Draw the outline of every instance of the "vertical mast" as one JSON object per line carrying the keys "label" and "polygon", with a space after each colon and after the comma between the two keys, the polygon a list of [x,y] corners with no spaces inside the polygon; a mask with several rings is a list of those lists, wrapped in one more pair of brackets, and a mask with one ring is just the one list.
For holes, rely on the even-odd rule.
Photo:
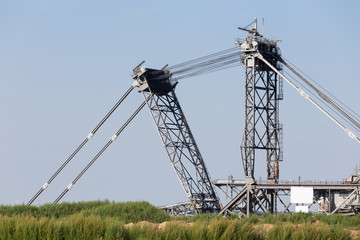
{"label": "vertical mast", "polygon": [[245,126],[243,140],[241,146],[243,163],[245,176],[254,180],[255,151],[260,150],[266,150],[266,158],[267,178],[268,182],[276,183],[278,179],[279,175],[280,143],[280,126],[278,116],[279,98],[279,75],[256,57],[257,52],[261,54],[280,70],[280,65],[277,63],[280,58],[280,52],[277,46],[277,42],[263,38],[259,33],[257,27],[257,20],[255,17],[254,24],[254,28],[250,30],[243,28],[238,28],[247,31],[251,34],[245,40],[236,42],[244,56],[245,74]]}

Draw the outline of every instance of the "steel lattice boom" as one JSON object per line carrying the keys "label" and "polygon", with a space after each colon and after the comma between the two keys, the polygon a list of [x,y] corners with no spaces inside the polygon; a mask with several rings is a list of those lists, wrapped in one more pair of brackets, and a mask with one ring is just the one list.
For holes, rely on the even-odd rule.
{"label": "steel lattice boom", "polygon": [[146,100],[149,109],[152,117],[175,172],[181,183],[184,190],[194,207],[195,211],[199,213],[216,212],[220,210],[220,202],[212,184],[211,180],[202,157],[194,139],[174,91],[177,82],[171,82],[169,72],[160,70],[149,69],[142,67],[134,71],[134,77],[138,82],[140,90]]}

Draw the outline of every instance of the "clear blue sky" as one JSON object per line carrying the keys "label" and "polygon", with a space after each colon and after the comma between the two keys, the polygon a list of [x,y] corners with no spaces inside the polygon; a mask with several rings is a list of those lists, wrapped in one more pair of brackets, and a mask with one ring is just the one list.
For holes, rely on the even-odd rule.
{"label": "clear blue sky", "polygon": [[[133,67],[145,59],[148,67],[159,68],[166,64],[172,65],[232,47],[235,38],[246,35],[236,27],[248,25],[255,17],[265,18],[265,36],[283,40],[279,44],[283,55],[359,113],[358,99],[360,83],[358,74],[360,3],[356,1],[218,1],[15,1],[0,1],[0,82],[1,117],[0,122],[0,204],[13,204],[26,203],[81,142],[132,83],[131,75]],[[106,199],[118,201],[143,200],[159,205],[187,200],[167,157],[147,109],[144,109],[125,131],[65,197],[63,201],[101,200]],[[239,180],[244,177],[240,154],[240,145],[244,124],[244,71],[240,67],[183,80],[179,83],[176,92],[212,178],[226,178],[230,174]],[[285,95],[280,107],[280,120],[284,125],[284,161],[280,166],[280,179],[336,179],[347,178],[359,162],[360,145],[349,138],[329,120],[297,94],[293,89],[285,85]],[[52,202],[111,137],[143,99],[135,90],[119,109],[74,160],[37,200],[36,204]],[[256,177],[265,177],[265,163],[260,153],[255,172]]]}

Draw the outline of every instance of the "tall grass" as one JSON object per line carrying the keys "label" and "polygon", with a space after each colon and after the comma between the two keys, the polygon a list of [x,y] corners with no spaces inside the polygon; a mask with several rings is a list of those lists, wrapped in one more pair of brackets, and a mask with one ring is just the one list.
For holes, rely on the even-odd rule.
{"label": "tall grass", "polygon": [[264,223],[273,224],[286,222],[290,222],[294,224],[306,223],[307,222],[315,222],[316,220],[312,212],[307,213],[299,212],[300,213],[286,214],[280,214],[275,216],[269,213],[265,213],[261,216],[263,224]]}
{"label": "tall grass", "polygon": [[320,221],[321,221],[330,225],[337,225],[347,227],[355,227],[359,228],[360,224],[360,215],[348,216],[339,214],[327,215],[323,213],[318,213],[320,214],[316,214],[315,218]]}
{"label": "tall grass", "polygon": [[109,217],[117,219],[127,223],[131,222],[136,223],[142,221],[147,221],[155,223],[159,223],[170,220],[170,216],[165,212],[153,206],[146,202],[127,202],[125,203],[114,203],[96,207],[95,209],[89,209],[80,212],[86,216],[93,215],[104,217]]}
{"label": "tall grass", "polygon": [[[316,215],[300,213],[286,215],[282,214],[275,216],[268,214],[260,216],[254,215],[249,218],[238,219],[235,215],[228,218],[209,214],[197,215],[191,218],[181,217],[170,217],[164,212],[145,202],[112,203],[108,202],[66,203],[55,205],[46,205],[38,207],[18,206],[0,206],[0,239],[88,239],[157,239],[161,240],[170,239],[180,240],[185,239],[217,239],[247,239],[251,240],[274,239],[351,239],[349,229],[360,228],[359,216],[348,216],[336,215],[328,216],[321,214]],[[156,223],[168,221],[165,227],[161,228]],[[125,225],[130,222],[135,223],[133,226]],[[140,221],[147,221],[152,223],[144,223]]]}
{"label": "tall grass", "polygon": [[340,227],[332,228],[328,225],[315,226],[314,224],[309,223],[297,225],[289,223],[279,223],[274,225],[271,229],[267,230],[261,228],[256,228],[255,225],[243,220],[213,219],[207,224],[200,221],[194,222],[192,226],[180,224],[174,221],[169,223],[164,229],[160,229],[157,225],[134,225],[131,227],[126,227],[124,223],[108,217],[104,219],[98,216],[84,216],[77,214],[69,217],[59,219],[37,218],[26,216],[16,216],[12,217],[0,216],[0,239],[75,239],[77,240],[84,239],[170,239],[179,240],[183,239],[190,240],[207,239],[212,240],[243,239],[249,240],[276,239],[283,240],[300,239],[310,239],[314,240],[327,239],[350,239],[350,232]]}
{"label": "tall grass", "polygon": [[70,203],[66,202],[59,204],[53,205],[55,204],[47,204],[37,207],[38,206],[18,205],[12,206],[8,206],[0,205],[0,215],[12,216],[17,215],[21,215],[39,217],[53,217],[57,218],[67,216],[74,214],[79,213],[84,210],[94,209],[100,206],[108,205],[113,204],[108,201],[92,201],[88,202],[84,202]]}
{"label": "tall grass", "polygon": [[170,220],[170,216],[163,211],[153,206],[147,202],[130,202],[118,203],[106,201],[92,201],[90,202],[64,203],[53,205],[55,204],[47,204],[40,207],[23,205],[9,206],[0,206],[0,215],[9,216],[9,217],[18,215],[25,216],[31,216],[37,218],[43,217],[54,218],[61,218],[77,214],[85,216],[95,215],[103,218],[108,217],[115,218],[126,223],[144,221],[156,222],[157,223]]}
{"label": "tall grass", "polygon": [[342,228],[330,228],[329,226],[325,225],[316,226],[312,224],[308,223],[299,225],[287,223],[283,224],[277,224],[271,229],[269,231],[265,238],[269,239],[288,240],[297,239],[326,240],[324,239],[345,240],[351,240],[350,231]]}

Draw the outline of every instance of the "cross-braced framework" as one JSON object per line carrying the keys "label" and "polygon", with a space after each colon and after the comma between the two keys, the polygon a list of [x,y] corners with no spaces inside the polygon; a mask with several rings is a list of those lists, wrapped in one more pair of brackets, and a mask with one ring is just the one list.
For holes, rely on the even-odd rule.
{"label": "cross-braced framework", "polygon": [[277,210],[277,191],[274,189],[256,189],[255,172],[255,155],[257,150],[266,150],[266,156],[267,182],[271,184],[277,184],[279,177],[279,163],[282,159],[281,138],[281,129],[278,115],[279,100],[282,100],[281,84],[279,76],[276,72],[263,61],[258,58],[259,53],[274,66],[280,71],[281,65],[278,63],[280,58],[280,51],[277,45],[277,41],[265,39],[257,31],[255,19],[255,29],[251,30],[246,30],[252,34],[243,40],[236,42],[240,49],[242,62],[245,68],[245,122],[244,133],[241,148],[242,158],[245,176],[244,188],[222,209],[221,213],[232,211],[237,208],[242,211],[248,216],[252,213],[259,211],[269,211],[273,213]]}
{"label": "cross-braced framework", "polygon": [[242,153],[242,159],[244,168],[245,176],[254,179],[255,149],[266,150],[267,177],[268,181],[277,182],[279,175],[279,168],[278,164],[280,160],[280,126],[278,116],[279,97],[278,84],[278,75],[258,59],[255,57],[255,53],[259,51],[275,61],[279,54],[277,47],[273,42],[257,41],[250,38],[248,46],[252,46],[256,47],[246,49],[245,58],[245,128],[241,147]]}
{"label": "cross-braced framework", "polygon": [[[288,212],[292,203],[303,205],[296,210],[301,210],[304,204],[318,204],[318,210],[330,214],[338,212],[352,214],[360,212],[360,175],[358,171],[347,180],[336,184],[314,184],[295,182],[283,184],[279,184],[279,161],[282,161],[282,127],[279,123],[279,100],[282,100],[282,78],[303,97],[317,108],[337,125],[351,138],[360,143],[360,140],[346,125],[331,114],[326,107],[333,111],[355,130],[360,130],[360,124],[353,114],[358,115],[335,98],[331,98],[302,76],[291,63],[281,56],[276,40],[270,40],[263,37],[257,30],[257,19],[245,28],[238,28],[252,34],[237,43],[240,50],[240,57],[235,47],[170,67],[166,71],[167,65],[160,70],[141,67],[144,61],[135,67],[133,76],[135,82],[83,141],[70,156],[40,189],[28,203],[30,206],[63,169],[93,136],[135,87],[139,88],[145,99],[140,106],[97,154],[65,189],[53,203],[57,203],[74,185],[112,143],[117,139],[120,134],[146,104],[147,105],[172,165],[190,202],[168,205],[162,208],[173,215],[215,212],[226,214],[232,211],[236,211],[249,217],[251,213],[265,212],[278,213],[278,205],[283,208],[283,212]],[[234,181],[232,177],[227,180],[218,180],[212,183],[204,162],[181,108],[174,91],[178,79],[195,76],[216,70],[224,69],[238,64],[239,59],[243,64],[245,68],[245,128],[241,148],[245,177],[244,181]],[[255,180],[255,153],[259,150],[266,150],[266,184]],[[284,75],[282,66],[286,67],[308,87],[313,91],[311,95],[316,97],[320,102],[315,100]],[[229,200],[223,209],[214,188],[214,185],[220,188]],[[305,194],[310,197],[300,200],[296,196]],[[252,23],[256,24],[253,29],[247,29]],[[290,194],[293,199],[286,204]],[[229,196],[228,192],[228,188],[232,189]]]}
{"label": "cross-braced framework", "polygon": [[159,207],[161,209],[165,211],[169,214],[173,216],[190,216],[194,215],[194,208],[192,203],[190,202],[183,202],[181,203],[171,204]]}
{"label": "cross-braced framework", "polygon": [[162,71],[142,68],[135,79],[138,79],[140,90],[144,96],[146,102],[163,144],[170,159],[172,165],[184,189],[187,196],[193,205],[196,212],[201,213],[212,212],[216,212],[220,210],[220,204],[219,199],[215,191],[201,155],[176,96],[174,90],[176,83],[171,83],[168,76]]}
{"label": "cross-braced framework", "polygon": [[345,184],[342,182],[331,183],[325,182],[321,183],[303,182],[292,182],[272,184],[263,183],[259,183],[248,186],[245,181],[228,179],[226,180],[215,180],[215,186],[219,187],[224,194],[230,199],[229,203],[225,206],[221,213],[225,214],[232,211],[240,214],[238,215],[245,215],[249,209],[253,209],[253,213],[266,212],[272,212],[273,214],[282,213],[290,213],[290,207],[299,204],[290,202],[291,190],[294,187],[304,187],[311,188],[313,192],[313,200],[311,204],[305,204],[310,209],[313,205],[317,205],[318,211],[329,215],[334,213],[353,214],[357,214],[360,209],[360,184],[356,183],[349,184]]}
{"label": "cross-braced framework", "polygon": [[[242,155],[246,179],[242,181],[230,179],[226,180],[217,180],[214,185],[219,187],[230,200],[219,213],[225,214],[234,211],[242,215],[250,216],[250,214],[262,212],[270,212],[274,214],[280,211],[285,212],[290,212],[289,207],[293,204],[305,204],[297,202],[291,202],[290,196],[293,188],[308,188],[313,195],[310,205],[305,205],[309,208],[314,204],[318,204],[318,211],[328,214],[338,213],[355,214],[360,211],[359,184],[360,180],[358,174],[345,182],[333,184],[319,184],[299,182],[279,184],[279,162],[282,157],[282,153],[280,127],[278,115],[278,106],[283,94],[277,89],[281,84],[279,76],[285,80],[298,91],[300,95],[312,103],[342,128],[352,138],[359,142],[358,138],[338,122],[304,92],[282,74],[280,62],[287,67],[306,83],[305,79],[287,64],[281,57],[275,41],[271,41],[254,34],[254,36],[248,36],[244,42],[237,42],[243,55],[243,62],[245,66],[245,129],[242,147]],[[267,151],[267,183],[255,182],[254,174],[255,152],[258,148]],[[311,85],[324,100],[328,98]],[[229,196],[228,191],[229,187],[231,191]]]}

